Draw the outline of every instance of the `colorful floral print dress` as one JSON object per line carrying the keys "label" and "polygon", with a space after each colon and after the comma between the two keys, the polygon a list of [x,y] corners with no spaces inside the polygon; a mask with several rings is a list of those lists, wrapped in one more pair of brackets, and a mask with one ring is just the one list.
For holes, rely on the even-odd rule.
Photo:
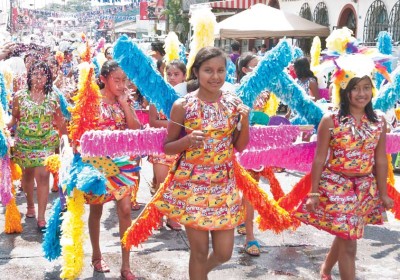
{"label": "colorful floral print dress", "polygon": [[330,150],[330,157],[322,173],[318,191],[320,194],[319,203],[316,213],[310,213],[305,209],[305,199],[295,212],[295,216],[303,222],[309,224],[345,239],[362,239],[365,224],[379,224],[383,222],[382,214],[384,210],[380,199],[377,184],[373,172],[375,149],[379,140],[383,125],[383,121],[371,122],[365,115],[358,125],[352,116],[347,117],[346,123],[340,122],[337,115],[333,115],[334,127],[331,131]]}
{"label": "colorful floral print dress", "polygon": [[[239,98],[229,93],[223,93],[216,103],[208,103],[201,100],[192,93],[185,96],[185,118],[184,125],[194,130],[202,130],[206,135],[205,145],[200,148],[189,148],[182,153],[171,170],[173,177],[169,185],[165,186],[165,190],[160,200],[155,202],[158,209],[170,218],[184,225],[200,230],[221,230],[232,229],[242,222],[244,218],[241,196],[234,177],[233,163],[234,153],[232,139],[233,132],[236,128],[239,117],[236,104],[231,100]],[[187,129],[186,133],[190,133],[192,130]]]}
{"label": "colorful floral print dress", "polygon": [[49,93],[45,98],[43,102],[39,104],[33,101],[28,90],[24,90],[17,93],[16,97],[18,97],[20,109],[20,120],[19,118],[15,134],[15,145],[13,151],[13,160],[22,167],[29,168],[43,166],[44,160],[49,156],[54,154],[56,149],[59,145],[59,135],[54,125],[54,114],[58,106],[58,100],[55,94]]}

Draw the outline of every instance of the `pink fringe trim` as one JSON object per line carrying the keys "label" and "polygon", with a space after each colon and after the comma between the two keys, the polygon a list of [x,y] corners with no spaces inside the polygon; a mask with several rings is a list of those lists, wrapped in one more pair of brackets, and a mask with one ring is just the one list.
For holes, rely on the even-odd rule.
{"label": "pink fringe trim", "polygon": [[316,146],[316,142],[312,142],[308,143],[304,143],[275,149],[251,151],[247,150],[237,155],[239,163],[247,169],[251,168],[258,169],[262,166],[267,167],[271,166],[284,168],[297,171],[304,172],[309,172],[311,169],[311,167],[314,156]]}
{"label": "pink fringe trim", "polygon": [[396,153],[400,151],[400,134],[398,133],[388,133],[386,137],[386,152],[387,154],[391,154]]}
{"label": "pink fringe trim", "polygon": [[5,206],[10,202],[13,197],[12,190],[12,183],[11,174],[10,163],[10,159],[8,155],[6,155],[6,156],[0,159],[0,190],[0,200],[4,207]]}

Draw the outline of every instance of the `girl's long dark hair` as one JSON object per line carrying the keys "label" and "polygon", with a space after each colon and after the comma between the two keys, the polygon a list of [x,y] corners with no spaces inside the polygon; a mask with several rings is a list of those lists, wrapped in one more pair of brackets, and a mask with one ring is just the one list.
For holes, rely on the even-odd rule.
{"label": "girl's long dark hair", "polygon": [[[344,124],[346,121],[345,117],[349,116],[350,114],[350,99],[349,97],[353,88],[362,80],[367,79],[371,81],[372,88],[373,84],[371,79],[369,76],[365,76],[360,78],[356,77],[352,78],[345,89],[340,89],[340,101],[339,116],[339,120],[343,121]],[[377,115],[373,109],[372,104],[372,97],[371,99],[365,108],[365,113],[369,121],[374,122],[378,122],[379,120]]]}
{"label": "girl's long dark hair", "polygon": [[[100,75],[106,78],[113,72],[119,68],[121,68],[120,67],[116,61],[112,60],[109,60],[105,62],[104,63],[100,71]],[[97,83],[99,85],[100,89],[103,89],[105,87],[104,83],[101,82],[100,78],[98,78]]]}
{"label": "girl's long dark hair", "polygon": [[311,70],[309,60],[305,57],[301,57],[296,60],[295,60],[293,64],[296,75],[298,79],[309,78],[314,78],[317,82],[318,80],[317,78]]}
{"label": "girl's long dark hair", "polygon": [[29,92],[32,88],[32,72],[37,69],[43,70],[46,77],[46,83],[44,87],[45,96],[52,92],[53,83],[52,74],[49,66],[45,62],[41,61],[35,61],[31,66],[27,74],[27,84]]}
{"label": "girl's long dark hair", "polygon": [[236,67],[237,77],[237,82],[240,82],[242,78],[247,74],[242,71],[243,66],[244,67],[248,67],[248,65],[252,60],[257,58],[257,55],[256,55],[251,52],[247,52],[243,54],[238,58]]}
{"label": "girl's long dark hair", "polygon": [[221,57],[226,61],[227,57],[224,51],[219,48],[215,47],[205,47],[201,49],[200,49],[196,56],[194,61],[190,69],[190,76],[187,81],[188,82],[187,87],[188,92],[191,92],[198,89],[199,88],[199,84],[198,79],[195,74],[195,69],[197,73],[198,73],[201,66],[205,61],[212,59],[212,58]]}

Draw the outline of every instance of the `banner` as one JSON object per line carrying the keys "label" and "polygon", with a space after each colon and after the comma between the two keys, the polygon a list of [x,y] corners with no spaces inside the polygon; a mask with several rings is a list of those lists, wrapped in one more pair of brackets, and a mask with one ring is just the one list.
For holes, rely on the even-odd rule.
{"label": "banner", "polygon": [[164,0],[150,0],[148,1],[144,1],[140,2],[140,20],[154,20],[158,19],[159,20],[163,20],[165,19],[165,15],[163,15],[163,11],[165,10],[165,4]]}

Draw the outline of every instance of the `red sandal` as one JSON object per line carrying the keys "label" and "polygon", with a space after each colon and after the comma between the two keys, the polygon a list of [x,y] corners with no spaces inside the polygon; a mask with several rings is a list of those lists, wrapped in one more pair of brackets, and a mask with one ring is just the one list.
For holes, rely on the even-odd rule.
{"label": "red sandal", "polygon": [[110,272],[110,269],[107,264],[103,259],[104,258],[102,258],[98,259],[92,260],[92,266],[95,271],[101,273],[105,273]]}
{"label": "red sandal", "polygon": [[133,273],[129,270],[122,270],[121,273],[120,279],[123,280],[135,280],[136,278]]}

